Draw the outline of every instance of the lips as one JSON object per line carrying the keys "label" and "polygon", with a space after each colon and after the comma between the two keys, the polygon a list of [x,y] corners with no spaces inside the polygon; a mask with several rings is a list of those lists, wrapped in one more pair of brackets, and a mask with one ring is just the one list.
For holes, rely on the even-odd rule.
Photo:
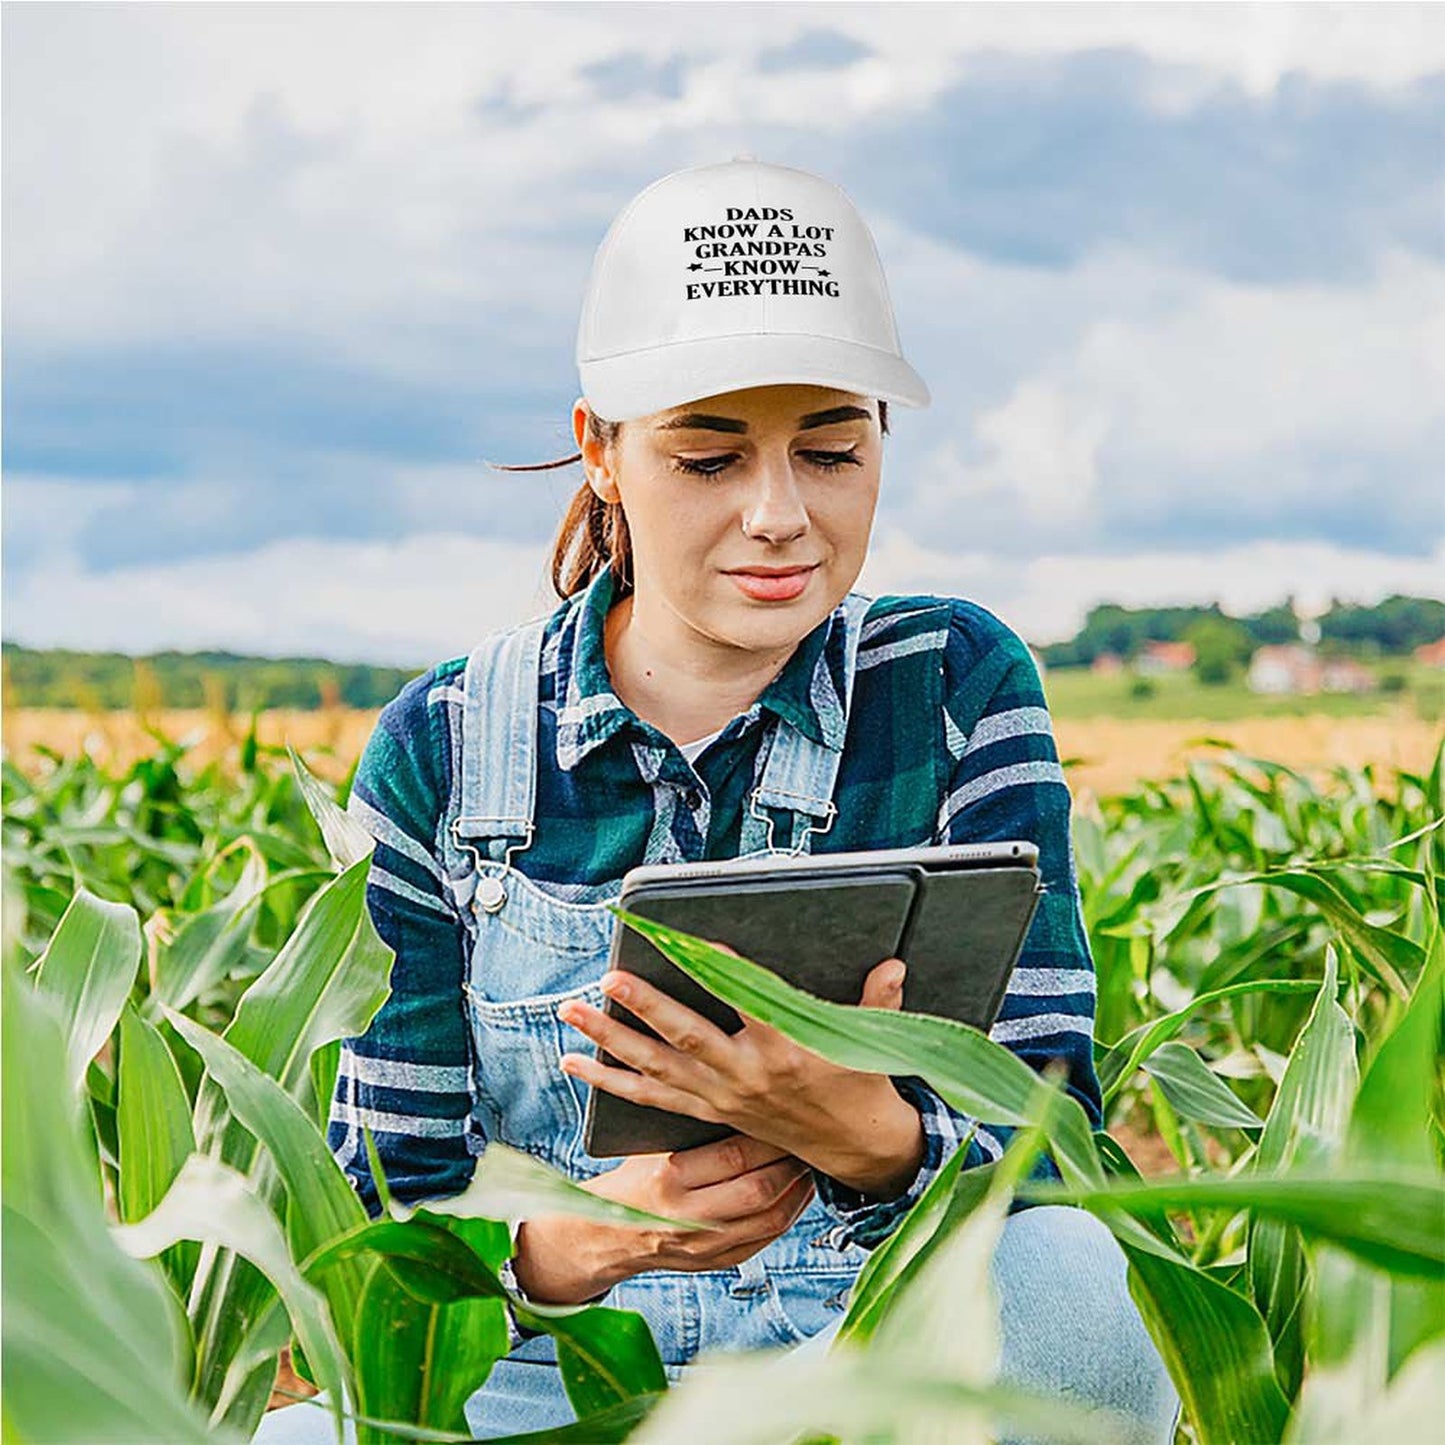
{"label": "lips", "polygon": [[796,575],[813,570],[819,564],[808,564],[788,567],[753,567],[737,569],[731,569],[730,575],[741,575],[767,577],[789,576]]}
{"label": "lips", "polygon": [[817,569],[817,564],[808,567],[784,569],[764,568],[737,570],[726,573],[747,597],[762,601],[786,601],[797,597],[805,591],[813,574]]}

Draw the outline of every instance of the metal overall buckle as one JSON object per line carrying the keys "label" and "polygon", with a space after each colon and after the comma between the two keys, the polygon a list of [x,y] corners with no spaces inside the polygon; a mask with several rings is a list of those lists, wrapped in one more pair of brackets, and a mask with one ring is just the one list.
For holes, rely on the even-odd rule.
{"label": "metal overall buckle", "polygon": [[766,843],[769,852],[796,856],[802,854],[809,834],[821,835],[829,831],[837,814],[837,808],[831,800],[825,804],[826,823],[821,828],[811,823],[804,825],[795,848],[781,849],[774,844],[774,819],[760,808],[761,785],[750,796],[749,811],[752,816],[763,823],[766,829]]}
{"label": "metal overall buckle", "polygon": [[[507,894],[502,878],[489,875],[482,876],[483,855],[474,844],[463,840],[459,830],[460,818],[452,820],[451,829],[453,838],[459,849],[471,852],[475,859],[478,876],[473,901],[474,905],[489,913],[497,913],[506,902]],[[502,866],[504,870],[511,866],[512,853],[525,850],[533,842],[534,826],[531,821],[523,821],[525,836],[523,841],[509,845],[504,851]]]}

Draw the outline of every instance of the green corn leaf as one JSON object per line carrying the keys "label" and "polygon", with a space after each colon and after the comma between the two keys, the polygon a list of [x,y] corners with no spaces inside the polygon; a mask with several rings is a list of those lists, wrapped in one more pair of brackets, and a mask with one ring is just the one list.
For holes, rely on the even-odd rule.
{"label": "green corn leaf", "polygon": [[[1254,1168],[1261,1174],[1279,1174],[1297,1161],[1321,1167],[1339,1154],[1358,1082],[1353,1023],[1336,1002],[1337,964],[1333,948],[1327,948],[1325,975],[1312,1010],[1296,1042],[1260,1140]],[[1298,1231],[1283,1220],[1252,1217],[1248,1237],[1248,1272],[1252,1294],[1271,1332],[1282,1385],[1291,1399],[1297,1393],[1304,1366],[1303,1318],[1306,1266]]]}
{"label": "green corn leaf", "polygon": [[[708,941],[613,906],[611,911],[654,944],[667,958],[725,1002],[771,1026],[798,1043],[845,1067],[887,1074],[922,1076],[948,1103],[974,1117],[1011,1126],[1026,1126],[1039,1077],[1023,1060],[976,1029],[950,1019],[901,1011],[831,1003],[797,989],[763,966],[720,949]],[[1053,1146],[1062,1168],[1084,1179],[1102,1178],[1086,1117],[1077,1102],[1066,1096],[1061,1102]]]}
{"label": "green corn leaf", "polygon": [[[626,1437],[630,1445],[824,1445],[836,1441],[946,1442],[950,1445],[983,1445],[1000,1437],[1047,1440],[1052,1445],[1072,1442],[1117,1445],[1128,1437],[1121,1421],[1108,1411],[1085,1409],[1076,1401],[1036,1396],[1002,1384],[978,1386],[921,1368],[907,1356],[856,1348],[800,1357],[794,1352],[759,1352],[739,1358],[723,1357],[698,1368],[659,1399],[644,1422]],[[545,1439],[602,1440],[616,1437],[589,1434],[579,1428],[579,1433]],[[542,1445],[543,1435],[527,1438]]]}
{"label": "green corn leaf", "polygon": [[1241,885],[1260,884],[1288,891],[1312,904],[1352,948],[1373,979],[1404,1000],[1410,994],[1405,979],[1416,977],[1425,958],[1420,945],[1402,934],[1369,922],[1326,877],[1302,867],[1260,872],[1230,873],[1216,880],[1181,893],[1172,902],[1173,909],[1187,910],[1199,899],[1219,889]]}
{"label": "green corn leaf", "polygon": [[[1017,1133],[1000,1160],[991,1169],[987,1190],[968,1210],[955,1209],[940,1232],[941,1240],[912,1278],[900,1288],[872,1336],[872,1350],[907,1359],[914,1368],[983,1387],[996,1379],[1002,1338],[998,1303],[990,1268],[1017,1186],[1037,1162],[1053,1114],[1057,1111],[1058,1094],[1041,1082],[1037,1090],[1033,1124]],[[830,1348],[851,1348],[834,1343]]]}
{"label": "green corn leaf", "polygon": [[[257,1417],[269,1400],[277,1381],[277,1363],[280,1352],[293,1339],[291,1322],[280,1298],[273,1289],[266,1304],[228,1362],[220,1393],[212,1413],[213,1419],[233,1416],[248,1420]],[[293,1365],[299,1353],[293,1350]]]}
{"label": "green corn leaf", "polygon": [[[509,1297],[494,1270],[511,1246],[508,1230],[498,1225],[490,1261],[437,1220],[418,1210],[406,1223],[379,1220],[328,1246],[305,1264],[309,1275],[323,1274],[339,1262],[366,1252],[380,1255],[388,1268],[373,1275],[363,1297],[354,1344],[363,1412],[444,1429],[465,1429],[464,1402],[483,1383],[495,1360],[508,1351],[508,1337],[503,1302]],[[646,1321],[638,1313],[599,1306],[556,1306],[514,1303],[520,1323],[553,1334],[565,1387],[580,1418],[667,1387],[665,1372]]]}
{"label": "green corn leaf", "polygon": [[[213,1245],[242,1256],[263,1273],[283,1300],[319,1384],[328,1391],[337,1406],[336,1418],[339,1435],[343,1386],[350,1374],[323,1295],[305,1280],[292,1261],[278,1223],[265,1204],[252,1193],[240,1173],[205,1155],[195,1154],[188,1159],[164,1199],[153,1213],[139,1223],[116,1226],[111,1233],[123,1250],[137,1258],[150,1258],[183,1239]],[[253,1432],[259,1418],[237,1422]]]}
{"label": "green corn leaf", "polygon": [[[241,875],[228,894],[211,907],[189,916],[177,931],[171,942],[159,951],[151,995],[153,1002],[181,1011],[243,964],[249,953],[249,935],[267,883],[267,862],[248,837],[232,846],[244,849],[246,858]],[[232,850],[228,849],[219,854],[212,869]]]}
{"label": "green corn leaf", "polygon": [[1252,1303],[1203,1272],[1127,1246],[1130,1291],[1171,1375],[1200,1445],[1236,1445],[1245,1441],[1276,1441],[1281,1437],[1289,1406],[1276,1381],[1268,1333]]}
{"label": "green corn leaf", "polygon": [[370,860],[362,859],[345,870],[317,893],[276,959],[243,995],[224,1038],[293,1096],[309,1102],[309,1061],[316,1048],[333,1040],[362,1034],[387,996],[394,954],[376,933],[364,901]]}
{"label": "green corn leaf", "polygon": [[[229,1043],[180,1014],[167,1011],[167,1018],[179,1034],[203,1059],[208,1074],[223,1089],[230,1112],[268,1149],[288,1198],[288,1238],[293,1257],[301,1259],[365,1222],[367,1213],[315,1123],[281,1087]],[[355,1315],[367,1272],[359,1264],[327,1273],[324,1292],[338,1331],[346,1331]]]}
{"label": "green corn leaf", "polygon": [[1189,1209],[1252,1210],[1254,1214],[1294,1225],[1309,1237],[1328,1241],[1381,1268],[1413,1277],[1436,1280],[1445,1275],[1445,1236],[1439,1228],[1445,1197],[1438,1179],[1431,1176],[1329,1173],[1315,1174],[1301,1171],[1280,1177],[1246,1175],[1230,1178],[1161,1179],[1139,1184],[1117,1181],[1106,1188],[1085,1190],[1046,1182],[1028,1182],[1019,1191],[1024,1197],[1043,1202],[1070,1202],[1126,1210]]}
{"label": "green corn leaf", "polygon": [[136,979],[142,951],[142,940],[137,912],[127,905],[110,903],[79,887],[62,917],[46,949],[35,965],[35,986],[54,1000],[67,1032],[67,1078],[72,1088],[80,1088],[90,1063],[114,1029]]}
{"label": "green corn leaf", "polygon": [[[559,1366],[569,1399],[580,1418],[605,1414],[637,1397],[648,1396],[667,1387],[666,1376],[650,1328],[641,1313],[599,1305],[565,1307],[512,1299],[512,1307],[518,1321],[525,1327],[553,1335]],[[465,1239],[491,1273],[511,1252],[511,1231],[502,1223],[454,1217],[442,1221],[450,1231]]]}
{"label": "green corn leaf", "polygon": [[1351,1159],[1431,1170],[1439,1167],[1430,1127],[1442,1102],[1438,1063],[1445,1054],[1445,932],[1436,932],[1431,955],[1408,1006],[1399,1012],[1393,1026],[1376,1045],[1362,1079],[1349,1121],[1347,1149]]}
{"label": "green corn leaf", "polygon": [[[1273,926],[1268,926],[1260,916],[1250,931],[1240,933],[1235,941],[1222,947],[1217,957],[1207,964],[1194,981],[1194,993],[1201,997],[1236,983],[1249,981],[1261,973],[1268,974],[1277,967],[1276,960],[1305,952],[1309,933],[1319,927],[1317,921],[1310,914],[1296,914]],[[1219,893],[1216,897],[1221,906],[1226,898],[1255,901],[1254,914],[1262,916],[1267,893],[1262,888]]]}
{"label": "green corn leaf", "polygon": [[941,1227],[954,1204],[955,1194],[971,1193],[964,1210],[981,1198],[991,1179],[992,1165],[980,1166],[964,1175],[961,1171],[972,1137],[972,1132],[934,1177],[917,1203],[891,1235],[869,1253],[853,1283],[847,1310],[836,1337],[862,1345],[868,1341],[896,1294],[926,1261],[931,1245],[940,1240]]}
{"label": "green corn leaf", "polygon": [[[376,933],[364,901],[369,860],[362,859],[317,891],[277,958],[243,996],[223,1039],[314,1116],[310,1063],[314,1051],[334,1039],[363,1033],[388,993],[393,954]],[[243,1259],[223,1251],[202,1260],[190,1307],[201,1351],[200,1392],[210,1403],[219,1398],[228,1362],[270,1297],[264,1273]],[[254,1133],[231,1114],[218,1082],[207,1076],[199,1091],[195,1115],[197,1143],[248,1177],[260,1198],[274,1203],[282,1186],[268,1155],[261,1155]]]}
{"label": "green corn leaf", "polygon": [[[495,1362],[508,1351],[508,1334],[504,1310],[499,1301],[467,1298],[445,1307],[419,1302],[389,1269],[377,1268],[370,1274],[360,1302],[351,1344],[357,1383],[358,1412],[376,1419],[401,1421],[467,1434],[463,1402],[483,1384]],[[358,1445],[380,1445],[394,1438],[386,1430],[359,1424],[357,1431]]]}
{"label": "green corn leaf", "polygon": [[366,1221],[342,1235],[332,1238],[303,1258],[302,1272],[310,1279],[323,1283],[328,1275],[347,1263],[370,1255],[383,1258],[396,1279],[422,1304],[442,1304],[469,1297],[507,1298],[503,1284],[464,1240],[451,1233],[442,1223],[434,1223],[420,1213],[405,1223],[384,1219]]}
{"label": "green corn leaf", "polygon": [[[132,1223],[146,1216],[159,1204],[186,1160],[195,1151],[190,1101],[174,1058],[161,1035],[128,1004],[121,1016],[119,1034],[117,1129],[119,1174],[118,1205],[121,1222]],[[198,1256],[198,1247],[187,1240],[164,1253],[161,1261],[181,1300],[186,1299]]]}
{"label": "green corn leaf", "polygon": [[601,1222],[691,1230],[707,1229],[711,1226],[697,1221],[674,1219],[629,1206],[585,1190],[560,1171],[520,1149],[492,1139],[478,1159],[467,1188],[455,1196],[425,1200],[413,1205],[392,1202],[392,1217],[404,1223],[421,1208],[435,1215],[517,1222],[537,1213],[562,1212]]}
{"label": "green corn leaf", "polygon": [[343,870],[370,856],[375,841],[364,826],[336,803],[321,783],[307,768],[288,740],[286,749],[306,804],[318,826],[334,864]]}
{"label": "green corn leaf", "polygon": [[1262,876],[1270,886],[1287,889],[1312,903],[1350,945],[1365,967],[1377,981],[1404,999],[1410,995],[1404,978],[1415,979],[1424,961],[1423,951],[1419,944],[1401,934],[1368,922],[1362,915],[1327,878],[1308,870],[1287,870]]}
{"label": "green corn leaf", "polygon": [[62,1087],[36,1087],[36,1081],[60,1081],[67,1070],[66,1032],[55,1005],[7,968],[0,970],[3,1089],[3,1218],[5,1439],[21,1441],[104,1440],[118,1445],[225,1440],[240,1442],[238,1435],[207,1436],[205,1417],[188,1402],[182,1382],[189,1371],[189,1349],[182,1312],[156,1268],[130,1258],[117,1247],[107,1227],[94,1161],[75,1097]]}
{"label": "green corn leaf", "polygon": [[[15,856],[21,850],[12,846],[11,840],[7,837],[3,859],[0,863],[0,966],[18,972],[23,969],[23,941],[25,937],[30,906],[26,890],[22,884],[20,870],[23,865]],[[7,759],[4,765],[8,779],[11,766]]]}
{"label": "green corn leaf", "polygon": [[1183,1117],[1214,1126],[1250,1129],[1263,1128],[1263,1121],[1251,1110],[1211,1071],[1191,1048],[1175,1040],[1161,1044],[1142,1066],[1162,1090],[1172,1106]]}
{"label": "green corn leaf", "polygon": [[[1307,1382],[1302,1405],[1312,1421],[1354,1417],[1414,1352],[1445,1334],[1445,1281],[1388,1276],[1352,1258],[1317,1259],[1314,1305],[1311,1321],[1311,1384]],[[1400,1011],[1371,1054],[1353,1105],[1345,1145],[1346,1157],[1360,1167],[1407,1169],[1440,1175],[1431,1128],[1441,1109],[1439,1062],[1445,1054],[1445,935],[1436,930],[1427,963],[1408,1007]],[[1445,1205],[1442,1201],[1438,1227],[1445,1233]]]}
{"label": "green corn leaf", "polygon": [[[925,1014],[833,1003],[794,987],[767,968],[698,937],[609,905],[623,923],[644,935],[663,955],[720,999],[837,1064],[868,1072],[921,1077],[948,1103],[975,1118],[1015,1126],[1028,1124],[1040,1076],[1016,1055],[977,1030],[953,1020]],[[1064,1177],[1084,1187],[1105,1179],[1085,1111],[1070,1094],[1061,1095],[1049,1145]],[[1183,1263],[1168,1243],[1124,1212],[1101,1209],[1101,1215],[1121,1241]]]}
{"label": "green corn leaf", "polygon": [[324,1136],[328,1127],[331,1103],[334,1097],[342,1049],[342,1039],[330,1040],[318,1046],[313,1052],[309,1063],[311,1094],[315,1106],[313,1116],[318,1128]]}
{"label": "green corn leaf", "polygon": [[1221,1000],[1260,992],[1297,993],[1315,993],[1318,987],[1311,981],[1280,979],[1266,979],[1230,985],[1207,993],[1201,993],[1179,1009],[1136,1029],[1112,1046],[1098,1062],[1097,1067],[1106,1109],[1118,1092],[1150,1055],[1165,1042],[1177,1035],[1195,1014]]}
{"label": "green corn leaf", "polygon": [[[550,1324],[567,1395],[580,1421],[608,1411],[633,1399],[653,1397],[669,1388],[665,1369],[646,1318],[636,1311],[594,1305]],[[520,1321],[531,1327],[537,1327],[524,1311],[517,1314]]]}

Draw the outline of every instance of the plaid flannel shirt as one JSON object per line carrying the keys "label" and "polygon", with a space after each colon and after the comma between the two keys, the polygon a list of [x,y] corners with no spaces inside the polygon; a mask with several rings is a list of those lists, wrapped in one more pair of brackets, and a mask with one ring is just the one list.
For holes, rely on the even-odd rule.
{"label": "plaid flannel shirt", "polygon": [[[838,811],[829,831],[812,839],[815,852],[1013,839],[1035,842],[1045,888],[991,1035],[1036,1069],[1062,1059],[1068,1088],[1097,1126],[1101,1099],[1091,1051],[1096,979],[1081,912],[1070,832],[1071,805],[1036,664],[1026,644],[998,617],[970,599],[921,595],[876,598],[862,629],[852,701],[846,716],[841,700],[843,629],[841,606],[803,639],[768,688],[690,765],[672,741],[628,709],[612,691],[603,645],[603,623],[616,592],[606,569],[547,619],[541,662],[536,834],[515,861],[538,886],[577,902],[643,861],[654,834],[663,834],[665,861],[736,857],[746,796],[765,732],[783,718],[843,753],[834,798]],[[366,899],[379,934],[396,953],[390,995],[363,1036],[344,1040],[327,1139],[370,1212],[380,1209],[358,1129],[370,1125],[393,1194],[407,1202],[461,1192],[485,1143],[471,1114],[468,1024],[462,1008],[467,936],[444,884],[437,840],[458,805],[461,656],[417,676],[383,709],[358,765],[348,807],[376,839]],[[912,1186],[894,1199],[873,1199],[814,1169],[818,1197],[835,1220],[834,1240],[872,1247],[887,1237],[972,1129],[964,1168],[999,1157],[1011,1130],[961,1114],[918,1077],[893,1081],[920,1113],[927,1147]],[[930,799],[931,839],[916,829],[921,800]]]}

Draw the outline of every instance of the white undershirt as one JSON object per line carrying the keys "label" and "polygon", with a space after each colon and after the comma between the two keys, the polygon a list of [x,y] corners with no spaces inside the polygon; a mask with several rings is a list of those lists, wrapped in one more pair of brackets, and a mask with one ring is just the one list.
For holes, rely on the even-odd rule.
{"label": "white undershirt", "polygon": [[689,763],[693,762],[708,745],[718,737],[725,728],[727,724],[710,734],[691,742],[677,745]]}

